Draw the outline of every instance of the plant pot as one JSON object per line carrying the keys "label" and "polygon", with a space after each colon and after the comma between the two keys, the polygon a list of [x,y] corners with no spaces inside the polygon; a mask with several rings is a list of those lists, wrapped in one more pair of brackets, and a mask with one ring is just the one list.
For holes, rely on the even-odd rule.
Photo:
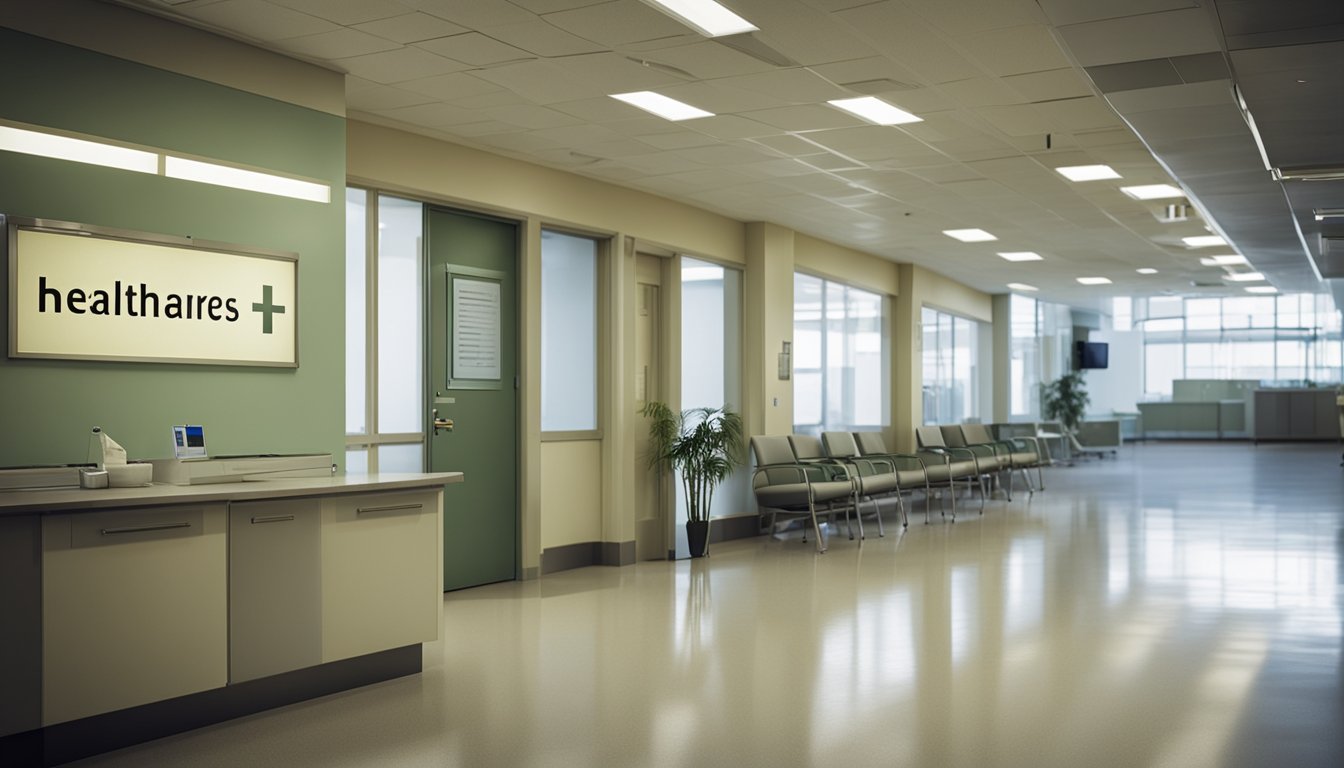
{"label": "plant pot", "polygon": [[690,555],[693,558],[706,556],[708,541],[709,529],[709,520],[693,521],[688,520],[685,524]]}

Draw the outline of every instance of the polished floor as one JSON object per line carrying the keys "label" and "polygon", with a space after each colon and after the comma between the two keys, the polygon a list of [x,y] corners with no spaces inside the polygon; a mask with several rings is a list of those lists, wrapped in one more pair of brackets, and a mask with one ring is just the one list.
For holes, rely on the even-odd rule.
{"label": "polished floor", "polygon": [[1273,766],[1281,768],[1344,766],[1343,584],[1344,476],[1334,444],[1159,443],[1127,446],[1117,458],[1046,470],[1046,492],[988,504],[985,514],[926,526],[918,513],[905,534],[889,520],[887,537],[857,543],[835,535],[825,556],[795,540],[752,539],[715,546],[707,560],[570,571],[527,583],[502,584],[446,595],[444,640],[426,647],[425,673],[286,708],[87,760],[85,766],[1064,766]]}

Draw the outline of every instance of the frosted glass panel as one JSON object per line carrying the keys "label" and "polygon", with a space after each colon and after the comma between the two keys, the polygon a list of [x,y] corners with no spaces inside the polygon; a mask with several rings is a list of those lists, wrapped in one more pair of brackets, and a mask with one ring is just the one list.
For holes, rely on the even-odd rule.
{"label": "frosted glass panel", "polygon": [[541,415],[543,431],[580,431],[597,430],[597,242],[591,239],[543,230],[541,246],[542,276],[542,392]]}
{"label": "frosted glass panel", "polygon": [[365,474],[368,470],[368,450],[365,446],[356,448],[347,448],[345,455],[345,460],[344,471],[348,474]]}
{"label": "frosted glass panel", "polygon": [[368,430],[366,419],[367,394],[366,389],[366,291],[367,287],[366,274],[367,253],[366,230],[367,190],[346,188],[346,318],[345,329],[346,389],[345,426],[346,434],[366,434]]}
{"label": "frosted glass panel", "polygon": [[794,273],[794,427],[799,432],[869,428],[886,423],[888,381],[886,369],[887,352],[884,299],[880,295],[814,277]]}
{"label": "frosted glass panel", "polygon": [[422,254],[423,212],[421,203],[384,196],[379,196],[378,309],[378,433],[423,432],[423,352],[423,258]]}
{"label": "frosted glass panel", "polygon": [[419,443],[412,444],[386,444],[378,447],[378,472],[383,473],[415,473],[424,471],[423,460],[423,446]]}

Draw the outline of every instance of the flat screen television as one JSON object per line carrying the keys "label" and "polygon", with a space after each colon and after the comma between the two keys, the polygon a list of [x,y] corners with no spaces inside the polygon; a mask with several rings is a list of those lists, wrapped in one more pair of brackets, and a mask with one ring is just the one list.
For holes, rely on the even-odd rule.
{"label": "flat screen television", "polygon": [[1108,369],[1108,344],[1103,342],[1095,342],[1077,341],[1076,345],[1078,369]]}

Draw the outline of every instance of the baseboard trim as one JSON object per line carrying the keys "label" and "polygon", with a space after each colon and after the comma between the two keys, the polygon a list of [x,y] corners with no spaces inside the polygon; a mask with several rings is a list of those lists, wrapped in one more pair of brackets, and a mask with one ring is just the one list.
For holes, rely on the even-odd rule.
{"label": "baseboard trim", "polygon": [[416,644],[215,689],[38,729],[0,738],[0,764],[7,766],[53,766],[275,708],[391,679],[419,673],[422,669],[422,646]]}

